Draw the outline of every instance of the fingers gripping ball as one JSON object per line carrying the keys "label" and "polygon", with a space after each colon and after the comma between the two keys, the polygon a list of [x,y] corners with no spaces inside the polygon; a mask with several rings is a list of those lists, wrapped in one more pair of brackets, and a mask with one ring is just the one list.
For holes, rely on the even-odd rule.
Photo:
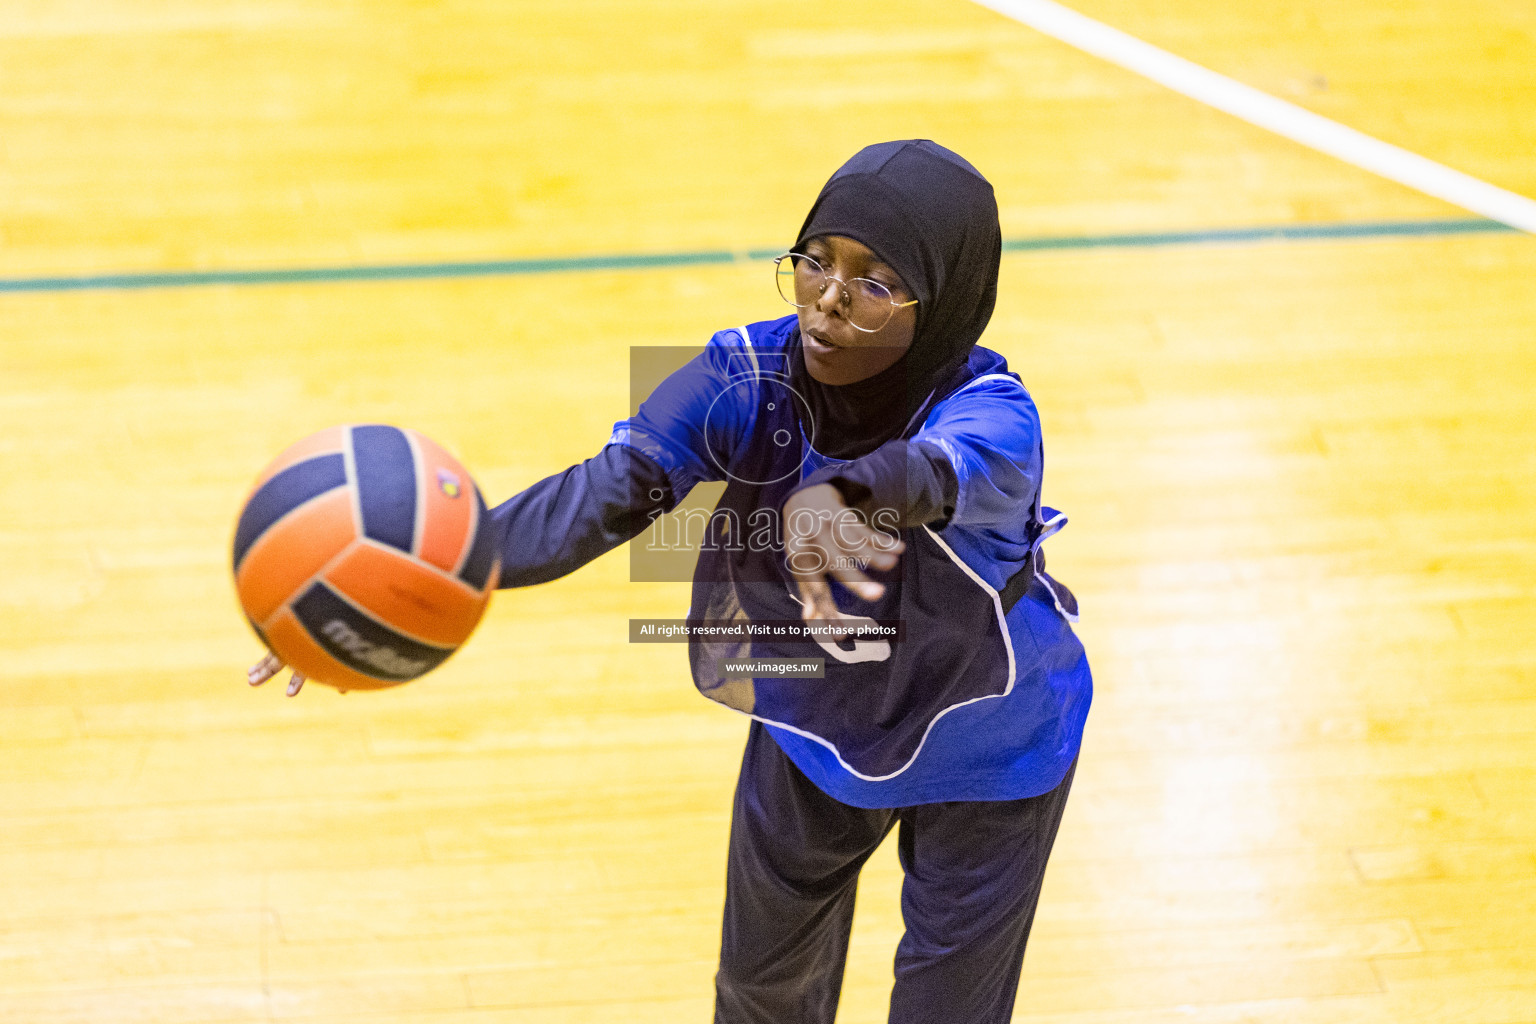
{"label": "fingers gripping ball", "polygon": [[463,467],[438,444],[413,431],[378,424],[329,428],[293,444],[262,472],[239,517],[233,544],[234,575],[238,597],[253,628],[274,653],[303,676],[343,690],[385,688],[415,679],[443,662],[474,631],[496,585],[499,566],[489,515],[481,494]]}

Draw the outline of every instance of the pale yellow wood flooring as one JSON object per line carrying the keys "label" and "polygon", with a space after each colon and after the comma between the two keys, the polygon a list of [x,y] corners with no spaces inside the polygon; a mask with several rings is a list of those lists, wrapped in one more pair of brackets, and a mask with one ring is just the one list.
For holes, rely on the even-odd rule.
{"label": "pale yellow wood flooring", "polygon": [[[628,583],[622,550],[553,585],[500,594],[472,643],[435,676],[391,693],[249,691],[242,671],[260,652],[237,612],[226,562],[234,514],[259,466],[289,441],[333,422],[397,421],[444,441],[495,500],[596,451],[627,407],[629,346],[699,344],[715,329],[781,314],[763,265],[733,265],[443,280],[0,293],[0,1023],[700,1023],[709,1019],[730,794],[746,725],[692,691],[682,647],[625,643],[629,617],[681,615],[686,586]],[[1536,239],[1490,232],[1437,237],[1049,251],[1009,254],[989,344],[1008,356],[1038,400],[1046,428],[1046,498],[1073,518],[1051,547],[1051,567],[1078,592],[1098,689],[1080,769],[1026,963],[1015,1020],[1072,1024],[1515,1024],[1536,1018]],[[175,0],[66,0],[0,9],[0,278],[761,248],[787,243],[824,176],[867,141],[928,135],[970,157],[997,185],[1006,238],[1465,217],[1460,211],[1260,132],[958,0],[823,5]],[[1516,0],[1295,0],[1270,9],[1204,0],[1082,0],[1079,9],[1295,102],[1525,195],[1536,195],[1536,13]],[[885,848],[866,871],[840,1024],[883,1021],[897,936],[899,867]]]}

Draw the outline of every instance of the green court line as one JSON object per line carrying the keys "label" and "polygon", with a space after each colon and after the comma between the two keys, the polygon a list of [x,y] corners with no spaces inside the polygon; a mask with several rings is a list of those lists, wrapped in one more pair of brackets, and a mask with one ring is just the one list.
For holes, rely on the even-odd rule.
{"label": "green court line", "polygon": [[[777,248],[736,251],[712,250],[473,261],[234,270],[140,272],[44,277],[0,278],[0,292],[51,292],[243,285],[256,285],[507,276],[617,270],[635,270],[731,263],[769,259],[783,251]],[[1438,236],[1515,231],[1502,223],[1481,218],[1308,224],[1166,232],[1004,239],[1004,252],[1245,244],[1288,241]]]}

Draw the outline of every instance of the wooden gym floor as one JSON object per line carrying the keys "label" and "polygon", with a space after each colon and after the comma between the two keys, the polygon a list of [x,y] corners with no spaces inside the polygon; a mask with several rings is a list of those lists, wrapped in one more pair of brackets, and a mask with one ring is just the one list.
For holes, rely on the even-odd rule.
{"label": "wooden gym floor", "polygon": [[[825,175],[865,142],[926,135],[959,150],[995,182],[1010,241],[1142,236],[1113,246],[1023,248],[1005,257],[1002,299],[986,342],[1008,356],[1038,399],[1047,431],[1047,499],[1073,516],[1050,561],[1079,595],[1098,688],[1081,767],[1026,964],[1015,1020],[1032,1024],[1536,1022],[1536,245],[1527,234],[1473,230],[1467,213],[1253,128],[962,0],[787,7],[723,0],[684,3],[290,0],[69,0],[0,10],[0,852],[0,1022],[443,1024],[707,1021],[731,790],[746,723],[692,691],[681,646],[626,644],[627,618],[682,614],[684,585],[629,583],[620,551],[551,586],[500,594],[475,639],[436,676],[391,693],[249,691],[242,672],[260,653],[233,603],[226,553],[235,513],[259,466],[291,440],[333,422],[396,421],[440,438],[471,466],[492,501],[595,452],[626,409],[629,347],[701,343],[713,330],[782,313],[761,261],[575,272],[560,257],[768,249],[787,244]],[[1205,0],[1072,0],[1080,11],[1309,109],[1520,194],[1536,196],[1536,13],[1523,0],[1298,0],[1266,8]],[[866,871],[840,1022],[882,1021],[899,923],[895,854],[884,849]],[[436,264],[556,257],[549,273],[219,284],[171,278],[77,288],[79,276]],[[1169,234],[1297,225],[1336,232],[1310,240],[1177,242]],[[1371,224],[1433,221],[1431,235],[1383,236]]]}

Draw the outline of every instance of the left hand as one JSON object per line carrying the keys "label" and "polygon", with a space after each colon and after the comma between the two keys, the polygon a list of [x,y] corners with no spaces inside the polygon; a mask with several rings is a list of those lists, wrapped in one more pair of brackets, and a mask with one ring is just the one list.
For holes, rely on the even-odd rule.
{"label": "left hand", "polygon": [[879,600],[885,588],[862,571],[865,566],[883,570],[894,568],[905,545],[899,539],[869,527],[855,510],[845,505],[840,491],[832,484],[820,484],[793,494],[783,506],[783,531],[787,564],[797,584],[802,603],[802,617],[807,621],[851,618],[837,608],[829,581],[836,579],[865,601]]}
{"label": "left hand", "polygon": [[[270,653],[248,670],[248,683],[252,686],[259,686],[283,670],[284,662],[274,654]],[[297,695],[307,678],[297,671],[293,671],[286,692],[289,697]]]}

